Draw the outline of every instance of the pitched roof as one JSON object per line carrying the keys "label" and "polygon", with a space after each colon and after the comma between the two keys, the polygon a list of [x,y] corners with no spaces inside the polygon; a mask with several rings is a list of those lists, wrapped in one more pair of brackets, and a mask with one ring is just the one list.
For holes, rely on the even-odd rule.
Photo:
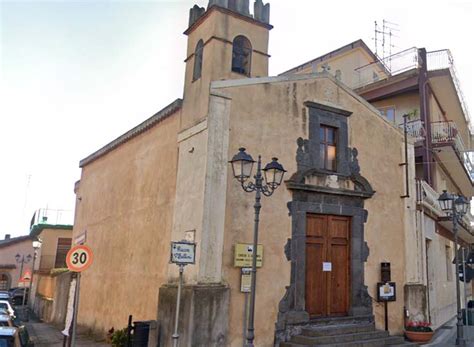
{"label": "pitched roof", "polygon": [[128,131],[111,142],[95,152],[80,161],[79,166],[81,168],[90,163],[103,156],[117,147],[144,132],[163,120],[171,115],[181,108],[182,104],[182,99],[176,99],[176,100],[158,112],[154,115],[135,127]]}
{"label": "pitched roof", "polygon": [[372,51],[365,43],[361,38],[357,40],[352,42],[339,48],[309,61],[293,68],[280,74],[283,75],[296,72],[301,70],[310,66],[316,62],[321,62],[338,55],[351,50],[355,48],[360,47],[366,51],[375,61],[379,60],[375,54]]}
{"label": "pitched roof", "polygon": [[24,241],[31,240],[33,236],[27,235],[24,236],[16,237],[4,240],[0,240],[0,248],[1,248],[13,245]]}

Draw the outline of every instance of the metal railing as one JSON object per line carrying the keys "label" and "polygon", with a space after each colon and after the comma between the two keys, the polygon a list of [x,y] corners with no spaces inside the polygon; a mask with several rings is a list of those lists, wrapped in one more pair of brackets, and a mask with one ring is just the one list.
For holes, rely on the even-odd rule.
{"label": "metal railing", "polygon": [[[438,217],[446,217],[445,213],[441,209],[438,199],[439,199],[440,193],[433,189],[428,183],[423,180],[417,179],[416,182],[416,192],[417,204],[424,207],[428,209],[432,212]],[[474,216],[472,215],[470,210],[468,210],[468,213],[464,215],[461,222],[466,229],[472,233],[474,230]]]}
{"label": "metal railing", "polygon": [[449,69],[451,77],[454,83],[456,91],[457,92],[466,121],[469,123],[470,127],[471,133],[474,132],[473,126],[470,120],[469,110],[462,91],[461,84],[459,80],[452,55],[449,49],[427,52],[427,71],[433,71]]}
{"label": "metal railing", "polygon": [[45,208],[36,210],[31,220],[30,225],[30,229],[34,225],[41,224],[64,225],[73,225],[74,219],[74,212],[69,210],[49,209]]}
{"label": "metal railing", "polygon": [[440,207],[438,200],[440,194],[435,190],[426,182],[422,180],[417,179],[416,182],[417,204],[421,205],[429,209],[438,216],[444,216],[443,212]]}
{"label": "metal railing", "polygon": [[474,152],[466,149],[465,145],[454,121],[442,121],[438,122],[432,122],[431,127],[432,144],[442,144],[453,145],[455,150],[459,155],[471,181],[474,182]]}
{"label": "metal railing", "polygon": [[376,61],[372,63],[364,65],[353,70],[355,75],[353,89],[360,88],[375,82],[386,79],[392,76],[397,75],[415,68],[419,68],[419,57],[417,47],[413,47],[384,58],[380,58]]}
{"label": "metal railing", "polygon": [[[408,121],[407,124],[407,132],[409,136],[413,137],[416,141],[420,141],[424,139],[426,135],[426,130],[424,126],[424,122],[419,119],[415,119],[417,120]],[[403,123],[399,125],[400,129],[404,130],[404,123]]]}

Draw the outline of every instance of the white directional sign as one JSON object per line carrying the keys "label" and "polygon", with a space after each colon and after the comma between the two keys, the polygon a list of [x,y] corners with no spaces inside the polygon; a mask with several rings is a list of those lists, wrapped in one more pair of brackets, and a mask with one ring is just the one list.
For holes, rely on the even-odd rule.
{"label": "white directional sign", "polygon": [[69,270],[75,272],[81,272],[85,270],[92,264],[93,256],[92,250],[88,246],[82,245],[77,245],[70,249],[66,257],[66,263]]}
{"label": "white directional sign", "polygon": [[191,242],[181,241],[179,242],[171,242],[171,258],[170,260],[172,263],[184,265],[189,264],[195,264],[195,252],[196,244]]}

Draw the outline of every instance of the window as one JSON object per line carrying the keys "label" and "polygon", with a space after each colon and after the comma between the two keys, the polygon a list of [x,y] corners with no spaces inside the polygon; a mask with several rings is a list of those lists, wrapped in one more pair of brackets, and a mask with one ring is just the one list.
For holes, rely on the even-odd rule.
{"label": "window", "polygon": [[6,290],[10,289],[9,286],[9,279],[8,275],[2,273],[1,275],[0,273],[0,290]]}
{"label": "window", "polygon": [[193,77],[193,81],[197,80],[201,77],[203,58],[203,49],[204,45],[203,40],[199,40],[199,42],[197,43],[194,55],[194,64]]}
{"label": "window", "polygon": [[380,108],[379,110],[382,115],[383,116],[387,118],[390,122],[395,123],[395,107],[383,107],[385,108]]}
{"label": "window", "polygon": [[237,36],[233,42],[232,65],[232,71],[238,73],[248,76],[250,76],[251,61],[252,49],[250,42],[246,37],[242,36]]}
{"label": "window", "polygon": [[337,143],[336,139],[337,131],[335,128],[321,125],[320,130],[320,155],[322,162],[322,168],[331,171],[336,171],[337,167]]}
{"label": "window", "polygon": [[66,267],[66,256],[71,247],[72,238],[58,238],[57,251],[56,250],[55,268],[62,268]]}
{"label": "window", "polygon": [[452,274],[451,251],[451,247],[446,245],[445,248],[446,261],[446,265],[447,281],[452,281]]}

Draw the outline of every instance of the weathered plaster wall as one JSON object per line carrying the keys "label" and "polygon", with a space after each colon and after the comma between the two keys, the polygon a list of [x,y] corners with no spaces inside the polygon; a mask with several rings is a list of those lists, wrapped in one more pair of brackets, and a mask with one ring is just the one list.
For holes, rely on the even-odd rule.
{"label": "weathered plaster wall", "polygon": [[[380,117],[377,112],[327,78],[317,78],[291,82],[265,83],[224,89],[232,99],[231,108],[229,158],[243,145],[255,158],[261,153],[264,164],[276,155],[288,171],[287,178],[296,171],[296,138],[301,137],[306,138],[308,122],[307,110],[303,105],[303,101],[327,102],[354,113],[349,119],[349,145],[358,148],[361,172],[369,181],[377,192],[366,204],[370,216],[365,231],[370,250],[369,258],[366,267],[366,283],[372,296],[375,297],[375,286],[379,278],[379,265],[381,261],[390,261],[392,265],[392,280],[402,285],[405,277],[404,227],[405,209],[404,202],[400,197],[404,192],[404,182],[403,169],[398,166],[403,160],[401,148],[402,134]],[[289,282],[290,264],[284,256],[283,249],[291,230],[286,203],[291,200],[290,192],[282,186],[269,198],[263,198],[259,242],[264,245],[263,267],[258,271],[256,322],[257,344],[261,346],[271,346],[273,342],[274,325],[279,303]],[[252,243],[254,195],[243,192],[239,185],[229,173],[228,177],[225,237],[224,248],[224,280],[231,288],[230,321],[230,345],[239,346],[242,342],[242,322],[244,302],[244,295],[240,293],[240,269],[233,268],[233,249],[236,242]],[[400,332],[402,328],[403,290],[398,296],[397,302],[392,304],[390,326],[392,332]],[[375,307],[377,325],[381,328],[383,307]]]}
{"label": "weathered plaster wall", "polygon": [[92,329],[97,333],[102,334],[113,326],[117,329],[125,327],[130,313],[135,320],[156,319],[156,312],[158,301],[158,288],[166,281],[175,194],[177,153],[178,114],[174,114],[100,158],[83,167],[80,185],[77,191],[77,204],[74,231],[74,236],[87,231],[87,245],[93,249],[95,258],[92,266],[82,274],[79,317],[79,324]]}
{"label": "weathered plaster wall", "polygon": [[323,65],[327,64],[330,68],[329,72],[333,75],[336,75],[336,71],[339,70],[341,74],[341,81],[348,86],[352,88],[356,88],[362,84],[366,84],[369,82],[375,81],[374,74],[378,76],[378,79],[382,79],[386,77],[386,74],[381,67],[375,64],[368,65],[373,62],[373,57],[369,56],[365,50],[359,47],[357,47],[345,53],[336,55],[324,60],[315,62],[310,66],[304,68],[296,72],[296,74],[304,74],[322,72],[323,68]]}
{"label": "weathered plaster wall", "polygon": [[406,93],[382,100],[378,101],[372,103],[372,105],[378,109],[382,108],[393,107],[395,108],[395,125],[403,124],[403,115],[411,113],[416,112],[417,116],[412,119],[420,119],[420,103],[419,94],[417,91]]}
{"label": "weathered plaster wall", "polygon": [[[232,42],[237,35],[245,35],[251,43],[253,50],[251,65],[251,77],[262,77],[268,75],[268,50],[269,30],[250,21],[223,13],[217,10],[213,10],[206,19],[195,28],[188,36],[188,42],[184,92],[184,102],[180,129],[186,129],[194,125],[208,115],[208,108],[209,86],[211,81],[227,79],[239,79],[245,76],[231,72],[232,62]],[[205,44],[203,52],[203,58],[202,75],[200,79],[193,81],[194,53],[197,43],[202,39]]]}
{"label": "weathered plaster wall", "polygon": [[72,238],[73,230],[51,229],[45,229],[40,233],[39,237],[42,241],[41,250],[40,248],[39,254],[40,270],[49,270],[55,267],[55,262],[57,250],[58,238]]}
{"label": "weathered plaster wall", "polygon": [[[0,248],[0,265],[16,266],[13,268],[0,268],[0,274],[2,273],[9,274],[10,278],[10,287],[17,287],[20,278],[20,274],[21,264],[17,264],[15,256],[18,254],[26,256],[30,254],[33,258],[34,252],[31,239],[28,239],[21,242],[16,243],[12,245]],[[23,272],[28,269],[31,273],[32,263],[32,258],[30,262],[23,264]]]}

